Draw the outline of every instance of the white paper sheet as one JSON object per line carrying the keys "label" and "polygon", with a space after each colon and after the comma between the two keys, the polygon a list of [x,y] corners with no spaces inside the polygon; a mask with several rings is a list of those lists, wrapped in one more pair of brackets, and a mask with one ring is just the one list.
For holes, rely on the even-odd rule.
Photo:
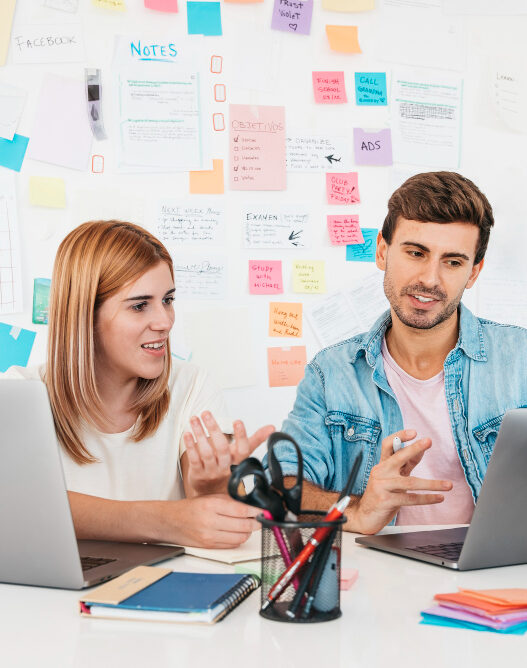
{"label": "white paper sheet", "polygon": [[78,0],[44,0],[44,6],[50,8],[72,13],[76,12],[78,8]]}
{"label": "white paper sheet", "polygon": [[341,136],[315,135],[308,133],[297,133],[286,136],[286,170],[290,172],[350,171],[352,165],[351,160],[351,148],[350,141],[345,137]]}
{"label": "white paper sheet", "polygon": [[177,299],[186,298],[210,300],[225,299],[227,295],[227,257],[214,254],[191,254],[171,253],[174,265],[174,274]]}
{"label": "white paper sheet", "polygon": [[153,207],[150,228],[159,239],[168,246],[173,245],[220,245],[224,242],[225,232],[225,215],[223,204],[219,202],[200,198],[199,203],[172,199],[160,199]]}
{"label": "white paper sheet", "polygon": [[252,534],[249,539],[238,548],[228,549],[210,549],[185,546],[185,554],[228,564],[233,564],[241,562],[259,560],[261,559],[261,532],[257,531]]}
{"label": "white paper sheet", "polygon": [[490,70],[489,86],[495,109],[498,116],[507,127],[517,132],[527,133],[527,76],[526,72],[527,60],[524,54],[523,58],[503,53],[505,54],[496,54],[493,58]]}
{"label": "white paper sheet", "polygon": [[22,89],[2,83],[0,81],[0,137],[12,141],[22,114],[26,100],[26,91]]}
{"label": "white paper sheet", "polygon": [[0,315],[23,312],[21,258],[19,231],[17,213],[15,184],[14,175],[1,171],[0,176]]}
{"label": "white paper sheet", "polygon": [[244,228],[244,242],[246,248],[304,248],[309,246],[309,213],[304,205],[256,205],[243,211],[242,216]]}
{"label": "white paper sheet", "polygon": [[59,23],[61,24],[18,25],[13,29],[11,37],[11,50],[13,63],[18,64],[51,63],[83,62],[86,58],[82,25],[78,23]]}
{"label": "white paper sheet", "polygon": [[448,15],[523,15],[527,14],[527,3],[523,0],[443,0],[443,12]]}

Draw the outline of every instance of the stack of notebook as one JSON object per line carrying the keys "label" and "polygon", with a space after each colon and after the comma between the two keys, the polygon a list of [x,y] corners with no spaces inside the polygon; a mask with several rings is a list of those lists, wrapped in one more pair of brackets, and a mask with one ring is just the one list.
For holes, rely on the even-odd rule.
{"label": "stack of notebook", "polygon": [[512,589],[472,590],[460,588],[459,592],[443,594],[438,594],[434,597],[438,604],[422,612],[422,624],[453,627],[518,635],[524,634],[527,630],[527,589]]}

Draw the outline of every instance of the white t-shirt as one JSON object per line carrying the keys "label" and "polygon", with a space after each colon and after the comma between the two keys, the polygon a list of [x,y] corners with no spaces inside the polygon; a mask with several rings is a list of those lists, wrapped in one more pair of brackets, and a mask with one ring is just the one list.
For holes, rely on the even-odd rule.
{"label": "white t-shirt", "polygon": [[[179,460],[185,449],[182,437],[184,431],[190,430],[189,419],[205,410],[210,410],[224,433],[232,433],[232,427],[222,395],[207,373],[191,363],[173,360],[171,377],[169,382],[170,396],[169,410],[154,434],[138,442],[129,439],[133,427],[124,432],[111,434],[100,432],[91,427],[83,430],[82,439],[87,449],[99,462],[79,465],[61,448],[67,490],[115,500],[177,500],[185,497]],[[39,380],[42,367],[25,368],[12,366],[6,373],[0,374],[0,378],[21,378]]]}

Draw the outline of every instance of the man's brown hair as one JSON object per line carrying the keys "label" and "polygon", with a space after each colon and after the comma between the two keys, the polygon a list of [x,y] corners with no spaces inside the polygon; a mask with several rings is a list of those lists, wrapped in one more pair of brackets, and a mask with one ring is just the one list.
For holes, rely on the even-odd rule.
{"label": "man's brown hair", "polygon": [[460,222],[473,224],[479,226],[479,239],[473,264],[479,263],[484,257],[487,247],[491,228],[494,224],[492,208],[486,197],[471,180],[457,173],[444,171],[418,174],[407,179],[391,196],[388,203],[388,213],[383,224],[382,235],[386,242],[390,244],[396,227],[397,221],[400,216],[408,220],[442,223]]}

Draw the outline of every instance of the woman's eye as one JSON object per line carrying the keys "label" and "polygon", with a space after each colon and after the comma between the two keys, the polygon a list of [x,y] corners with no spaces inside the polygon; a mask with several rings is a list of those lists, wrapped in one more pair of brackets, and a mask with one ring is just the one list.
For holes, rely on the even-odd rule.
{"label": "woman's eye", "polygon": [[132,305],[132,310],[140,312],[143,311],[144,306],[146,306],[146,302],[142,302],[137,304]]}

